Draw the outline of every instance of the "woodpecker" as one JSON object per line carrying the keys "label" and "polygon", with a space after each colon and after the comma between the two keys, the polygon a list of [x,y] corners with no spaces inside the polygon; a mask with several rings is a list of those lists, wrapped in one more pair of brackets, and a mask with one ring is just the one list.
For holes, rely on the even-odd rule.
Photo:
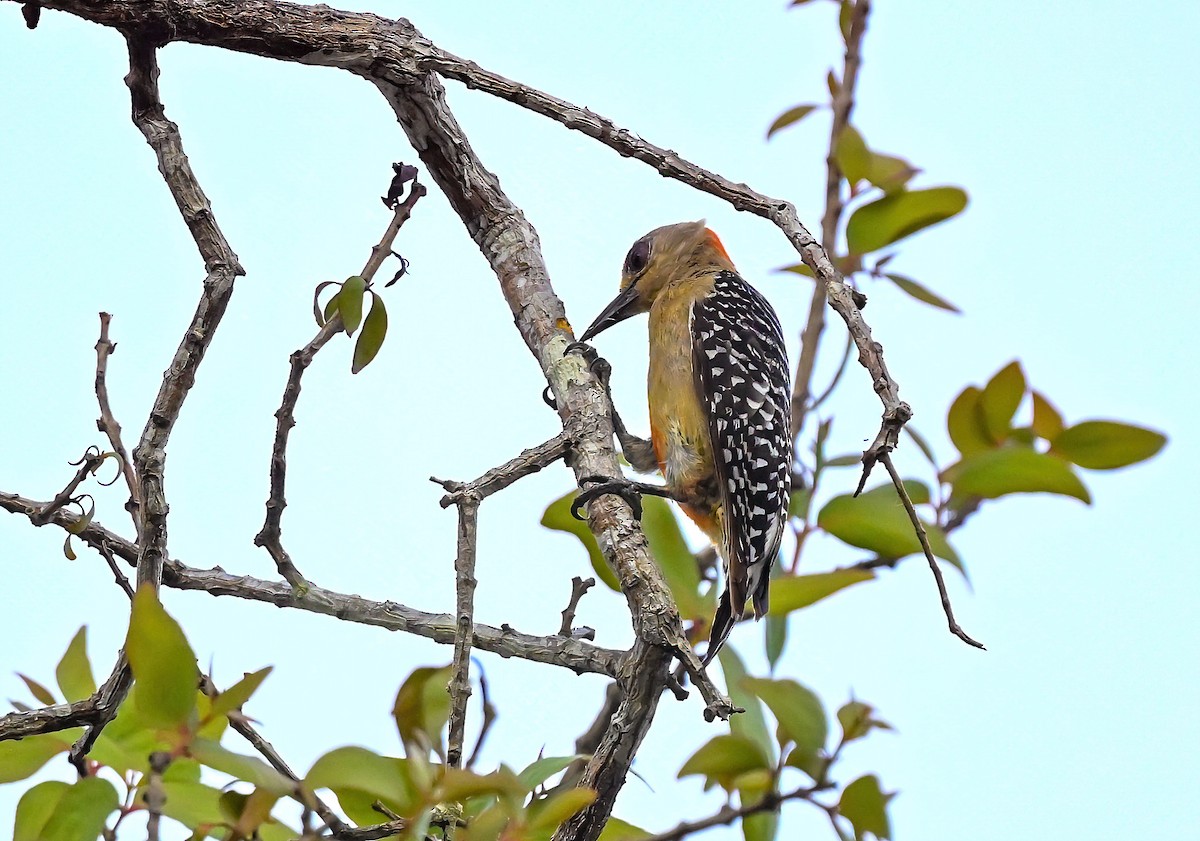
{"label": "woodpecker", "polygon": [[629,434],[614,409],[614,427],[627,460],[638,472],[662,471],[666,487],[633,483],[605,483],[585,490],[576,506],[603,493],[624,493],[631,489],[673,498],[716,545],[723,562],[725,583],[711,627],[704,663],[712,661],[751,597],[756,620],[767,613],[769,573],[778,551],[787,515],[791,470],[790,411],[788,363],[780,323],[769,302],[740,276],[718,236],[701,221],[662,226],[636,241],[625,258],[619,294],[583,333],[581,343],[633,315],[649,312],[648,396],[651,436],[648,441]]}

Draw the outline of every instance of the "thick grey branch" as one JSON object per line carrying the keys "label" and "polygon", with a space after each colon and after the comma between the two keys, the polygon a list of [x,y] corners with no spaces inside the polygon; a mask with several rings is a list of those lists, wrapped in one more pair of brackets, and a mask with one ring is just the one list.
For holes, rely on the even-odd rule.
{"label": "thick grey branch", "polygon": [[[230,596],[334,617],[339,619],[422,636],[443,644],[453,644],[457,623],[452,615],[428,613],[390,601],[378,601],[325,589],[313,584],[304,598],[299,598],[287,584],[231,574],[219,568],[201,569],[188,566],[176,560],[168,560],[164,567],[163,585],[176,589],[203,591],[215,596]],[[515,657],[567,668],[579,674],[594,673],[615,677],[625,653],[557,635],[535,636],[504,627],[475,624],[472,646],[505,657]],[[128,563],[136,562],[138,551],[135,544],[94,521],[76,536],[93,548],[107,547],[112,554]],[[0,508],[28,518],[45,503],[0,491]],[[64,529],[77,521],[73,515],[59,511],[50,523]],[[63,726],[77,726],[76,721]]]}

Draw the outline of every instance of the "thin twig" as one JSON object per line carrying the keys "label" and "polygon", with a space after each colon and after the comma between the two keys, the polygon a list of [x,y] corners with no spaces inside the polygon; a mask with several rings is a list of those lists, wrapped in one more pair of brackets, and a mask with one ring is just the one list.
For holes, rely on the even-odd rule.
{"label": "thin twig", "polygon": [[[827,255],[837,254],[837,235],[845,205],[841,194],[843,175],[835,154],[839,139],[849,123],[854,101],[860,57],[860,50],[869,11],[869,0],[857,0],[851,13],[850,29],[846,44],[842,77],[832,97],[832,121],[826,159],[826,182],[825,209],[822,219],[822,246]],[[801,348],[791,399],[791,431],[793,439],[798,438],[810,407],[811,384],[825,321],[825,307],[827,300],[826,283],[815,282],[805,326],[802,335]]]}
{"label": "thin twig", "polygon": [[[287,504],[285,495],[287,466],[286,453],[290,431],[296,425],[295,410],[301,391],[301,379],[317,353],[344,328],[339,314],[335,314],[317,332],[309,342],[289,356],[289,372],[279,409],[275,411],[276,427],[270,462],[269,492],[264,523],[254,539],[254,544],[265,549],[273,560],[280,575],[302,596],[307,592],[308,582],[300,572],[282,544],[281,521],[283,512]],[[378,244],[373,247],[361,275],[369,284],[391,250],[399,230],[411,214],[414,205],[428,191],[414,180],[407,198],[395,207],[392,218]]]}
{"label": "thin twig", "polygon": [[906,510],[917,535],[937,585],[942,605],[951,633],[971,646],[981,649],[985,648],[982,644],[970,637],[956,622],[949,597],[941,571],[932,551],[926,531],[904,486],[903,481],[893,464],[889,454],[884,453],[879,459],[887,470]]}
{"label": "thin twig", "polygon": [[740,818],[769,811],[776,811],[783,802],[798,799],[808,800],[825,810],[825,805],[816,802],[813,797],[818,789],[814,787],[801,787],[785,794],[768,793],[759,801],[751,805],[738,807],[726,806],[713,815],[700,820],[689,822],[682,822],[671,830],[658,834],[644,837],[644,841],[677,841],[687,836],[716,826],[727,825]]}
{"label": "thin twig", "polygon": [[96,548],[105,560],[110,569],[113,573],[115,581],[121,588],[132,601],[135,592],[129,582],[127,577],[119,567],[111,549],[106,542],[101,541]]}
{"label": "thin twig", "polygon": [[490,470],[472,482],[464,483],[430,477],[430,481],[440,485],[448,492],[440,501],[441,507],[445,509],[465,496],[472,496],[482,500],[509,486],[521,478],[537,472],[563,458],[569,449],[570,442],[563,432],[541,444],[526,450],[504,464]]}
{"label": "thin twig", "polygon": [[474,622],[473,618],[474,596],[477,581],[474,575],[476,558],[478,515],[480,500],[471,494],[458,499],[458,534],[455,564],[456,582],[456,631],[452,663],[453,667],[449,687],[451,703],[447,757],[447,764],[454,768],[462,765],[466,709],[471,692],[469,668]]}
{"label": "thin twig", "polygon": [[[301,780],[273,746],[253,726],[245,715],[239,709],[230,711],[226,715],[231,727],[248,742],[279,773],[295,782]],[[315,810],[325,823],[336,835],[347,826],[315,793],[309,793]],[[215,698],[219,691],[209,675],[201,675],[201,689],[209,698]]]}
{"label": "thin twig", "polygon": [[561,611],[562,621],[558,632],[560,636],[573,637],[587,639],[594,639],[595,631],[589,628],[580,629],[589,633],[577,634],[573,628],[573,624],[575,620],[576,610],[581,599],[597,582],[592,578],[583,579],[576,575],[572,579],[572,592],[567,606]]}
{"label": "thin twig", "polygon": [[476,660],[476,667],[479,677],[479,681],[481,701],[481,722],[480,731],[475,746],[466,764],[467,769],[474,767],[480,755],[484,744],[497,717],[497,711],[490,699],[487,679],[482,665]]}
{"label": "thin twig", "polygon": [[401,818],[383,823],[362,827],[349,827],[335,834],[339,841],[375,841],[394,837],[399,835],[407,830],[411,824],[410,820]]}
{"label": "thin twig", "polygon": [[51,521],[56,513],[75,498],[75,492],[82,483],[89,475],[93,475],[105,459],[104,455],[94,446],[87,449],[79,461],[70,463],[78,466],[76,473],[58,494],[30,519],[33,525],[38,526],[44,525]]}
{"label": "thin twig", "polygon": [[100,415],[96,422],[98,430],[106,435],[112,449],[120,460],[121,468],[130,497],[125,506],[140,537],[140,497],[137,479],[132,462],[121,437],[122,429],[112,410],[107,389],[107,369],[108,359],[116,350],[117,344],[109,338],[109,329],[112,315],[106,312],[99,312],[100,332],[95,348],[97,358],[94,384]]}

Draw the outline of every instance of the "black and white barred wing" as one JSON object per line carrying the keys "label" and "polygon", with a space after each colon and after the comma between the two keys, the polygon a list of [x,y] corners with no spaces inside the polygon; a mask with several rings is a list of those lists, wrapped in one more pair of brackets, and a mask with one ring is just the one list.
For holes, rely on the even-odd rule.
{"label": "black and white barred wing", "polygon": [[691,327],[694,373],[707,400],[708,427],[723,501],[724,549],[728,580],[714,624],[713,638],[722,640],[742,612],[747,598],[753,596],[756,617],[767,612],[769,571],[778,551],[786,517],[791,471],[790,406],[788,364],[781,328],[776,314],[763,296],[736,274],[723,272],[717,276],[713,291],[693,306]]}

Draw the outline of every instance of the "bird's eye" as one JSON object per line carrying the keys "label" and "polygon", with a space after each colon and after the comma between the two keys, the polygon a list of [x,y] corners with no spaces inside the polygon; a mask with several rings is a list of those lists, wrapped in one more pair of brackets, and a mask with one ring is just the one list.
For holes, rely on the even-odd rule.
{"label": "bird's eye", "polygon": [[640,239],[631,248],[627,255],[624,268],[625,273],[632,276],[641,273],[646,267],[649,261],[650,253],[650,243],[648,239]]}

